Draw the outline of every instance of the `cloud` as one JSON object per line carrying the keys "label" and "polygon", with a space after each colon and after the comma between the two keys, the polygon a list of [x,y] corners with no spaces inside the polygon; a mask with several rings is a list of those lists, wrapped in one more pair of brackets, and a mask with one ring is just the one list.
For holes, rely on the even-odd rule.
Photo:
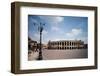
{"label": "cloud", "polygon": [[82,33],[82,30],[80,29],[72,29],[69,33],[68,31],[66,35],[72,37],[76,36]]}
{"label": "cloud", "polygon": [[[60,33],[60,28],[58,27],[62,24],[60,24],[64,19],[64,17],[60,16],[37,16],[43,21],[45,21],[43,22],[49,25],[50,25],[52,31],[57,31],[58,32],[59,31]],[[62,32],[61,31],[61,33],[62,33]]]}
{"label": "cloud", "polygon": [[50,28],[54,31],[59,31],[60,30],[57,26],[53,26]]}
{"label": "cloud", "polygon": [[43,35],[46,35],[48,32],[45,30],[43,30],[42,34],[43,32]]}
{"label": "cloud", "polygon": [[[39,31],[38,33],[34,33],[33,38],[37,39],[41,38],[40,37]],[[46,35],[48,32],[45,30],[43,30],[42,35]]]}
{"label": "cloud", "polygon": [[34,23],[38,23],[38,21],[36,19],[32,18],[31,17],[31,22]]}
{"label": "cloud", "polygon": [[47,21],[54,22],[54,23],[58,22],[62,22],[64,18],[65,17],[57,16],[39,16],[40,19]]}
{"label": "cloud", "polygon": [[39,41],[39,37],[40,37],[39,33],[34,33],[33,38],[33,40]]}
{"label": "cloud", "polygon": [[75,35],[79,35],[82,31],[81,29],[72,29],[72,33]]}
{"label": "cloud", "polygon": [[39,38],[39,34],[35,33],[34,36],[34,37]]}
{"label": "cloud", "polygon": [[57,22],[62,22],[64,18],[59,16],[60,17],[56,17],[53,19]]}
{"label": "cloud", "polygon": [[66,36],[67,40],[81,40],[85,42],[83,43],[88,43],[88,36],[84,36],[85,32],[83,31],[81,30],[83,29],[79,29],[75,28],[70,31],[71,32],[66,33]]}
{"label": "cloud", "polygon": [[[40,39],[40,35],[39,32],[37,32],[33,34],[32,39],[38,41],[38,43]],[[46,35],[48,32],[45,30],[43,30],[42,35]]]}
{"label": "cloud", "polygon": [[56,41],[65,40],[65,38],[53,38],[52,41]]}
{"label": "cloud", "polygon": [[57,25],[64,20],[64,17],[58,16],[39,16],[40,19],[45,21],[46,22],[51,24],[52,25]]}

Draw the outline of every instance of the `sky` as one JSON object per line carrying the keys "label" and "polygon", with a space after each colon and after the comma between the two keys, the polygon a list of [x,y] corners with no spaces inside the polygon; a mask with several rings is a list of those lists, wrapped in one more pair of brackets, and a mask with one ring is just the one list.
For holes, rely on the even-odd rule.
{"label": "sky", "polygon": [[39,42],[40,37],[39,33],[38,28],[40,25],[40,23],[43,27],[44,28],[42,34],[42,43],[47,44],[49,40],[52,41],[67,40],[81,40],[85,42],[83,43],[88,43],[88,17],[84,17],[68,16],[55,16],[51,15],[53,16],[49,15],[28,15],[28,35],[31,39],[36,41]]}

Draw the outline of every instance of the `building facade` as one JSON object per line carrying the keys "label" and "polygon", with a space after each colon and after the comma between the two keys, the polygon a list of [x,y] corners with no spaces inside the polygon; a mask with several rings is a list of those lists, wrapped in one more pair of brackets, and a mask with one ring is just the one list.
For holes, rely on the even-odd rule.
{"label": "building facade", "polygon": [[[84,42],[80,40],[65,40],[67,41],[63,40],[65,41],[49,41],[48,44],[48,49],[60,49],[58,50],[63,49],[82,49],[87,48],[86,45],[85,43],[84,45]],[[84,46],[85,46],[85,47],[84,48]]]}

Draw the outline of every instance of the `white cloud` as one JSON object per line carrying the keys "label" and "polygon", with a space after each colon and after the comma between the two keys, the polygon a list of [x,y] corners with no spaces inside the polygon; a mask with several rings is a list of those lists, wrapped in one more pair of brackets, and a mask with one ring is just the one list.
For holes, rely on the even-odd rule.
{"label": "white cloud", "polygon": [[33,23],[37,23],[39,22],[35,19],[31,18],[31,19]]}
{"label": "white cloud", "polygon": [[79,35],[81,32],[82,34],[82,30],[80,29],[73,29],[65,35],[72,37]]}
{"label": "white cloud", "polygon": [[81,29],[72,29],[72,33],[75,35],[79,35],[82,31]]}
{"label": "white cloud", "polygon": [[33,38],[39,40],[40,35],[37,33],[36,32],[33,36]]}
{"label": "white cloud", "polygon": [[[39,42],[40,38],[40,36],[39,32],[35,33],[34,32],[32,39],[35,40]],[[45,30],[43,30],[42,35],[46,35],[48,32]]]}
{"label": "white cloud", "polygon": [[55,17],[54,20],[56,20],[58,22],[62,22],[64,18],[59,16],[60,17]]}
{"label": "white cloud", "polygon": [[64,17],[58,16],[39,16],[40,18],[41,19],[49,23],[53,23],[51,24],[56,25],[64,20]]}
{"label": "white cloud", "polygon": [[47,20],[49,20],[57,22],[59,22],[63,21],[64,18],[60,16],[40,16],[39,15],[40,19]]}
{"label": "white cloud", "polygon": [[56,38],[52,39],[52,41],[55,41],[66,40],[65,38]]}
{"label": "white cloud", "polygon": [[74,28],[76,29],[72,29],[70,32],[66,33],[67,40],[81,40],[85,42],[83,43],[88,43],[88,37],[83,35],[85,33],[81,30],[83,29],[78,29]]}
{"label": "white cloud", "polygon": [[53,26],[50,28],[54,31],[59,31],[59,28],[57,26]]}
{"label": "white cloud", "polygon": [[43,30],[43,35],[46,35],[48,32],[45,30]]}
{"label": "white cloud", "polygon": [[36,33],[33,35],[38,38],[40,36],[38,35],[40,34]]}
{"label": "white cloud", "polygon": [[62,33],[60,30],[59,26],[60,26],[59,22],[60,24],[64,19],[64,17],[60,16],[39,16],[40,19],[44,21],[51,26],[51,30],[53,31],[57,31],[58,33],[58,31]]}

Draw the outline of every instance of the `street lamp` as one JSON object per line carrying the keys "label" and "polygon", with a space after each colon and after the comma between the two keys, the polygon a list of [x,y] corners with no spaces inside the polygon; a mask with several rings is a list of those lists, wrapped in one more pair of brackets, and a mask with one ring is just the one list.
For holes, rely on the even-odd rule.
{"label": "street lamp", "polygon": [[40,22],[39,24],[34,23],[34,25],[38,25],[38,30],[40,35],[40,39],[39,48],[39,56],[37,60],[42,60],[43,59],[42,54],[42,34],[44,27],[42,26],[46,25]]}

